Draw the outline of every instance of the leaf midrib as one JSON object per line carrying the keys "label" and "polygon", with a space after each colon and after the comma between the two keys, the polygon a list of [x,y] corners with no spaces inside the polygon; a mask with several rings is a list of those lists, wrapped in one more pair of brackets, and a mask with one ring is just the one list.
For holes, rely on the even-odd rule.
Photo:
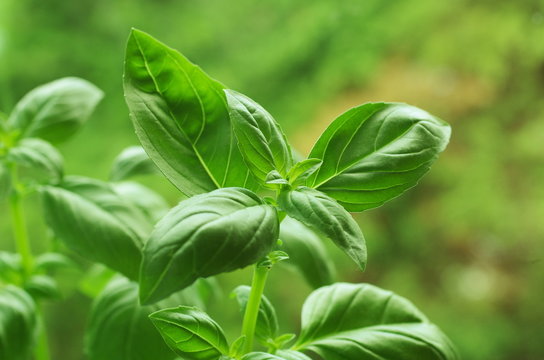
{"label": "leaf midrib", "polygon": [[[187,140],[198,159],[203,168],[216,187],[217,188],[221,188],[221,187],[207,166],[198,150],[195,145],[187,135],[180,125],[175,121],[176,117],[172,113],[170,106],[167,105],[169,113],[177,128],[183,135]],[[144,65],[148,74],[152,80],[156,91],[164,99],[164,95],[160,89],[154,76],[149,66],[149,63],[145,54],[137,37],[135,35],[134,37],[136,44],[144,62]],[[206,118],[202,102],[191,80],[188,76],[186,72],[181,67],[177,61],[167,51],[167,56],[171,58],[175,63],[177,68],[181,70],[189,83],[199,102],[203,116],[203,127],[205,127],[205,118]]]}

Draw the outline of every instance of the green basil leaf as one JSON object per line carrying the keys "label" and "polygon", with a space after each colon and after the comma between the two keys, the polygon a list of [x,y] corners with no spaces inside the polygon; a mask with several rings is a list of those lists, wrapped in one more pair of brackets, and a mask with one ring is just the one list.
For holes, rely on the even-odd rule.
{"label": "green basil leaf", "polygon": [[23,270],[21,262],[21,257],[19,254],[5,251],[0,251],[0,288],[4,284],[10,284],[21,285],[23,282]]}
{"label": "green basil leaf", "polygon": [[334,275],[334,267],[333,263],[330,259],[319,235],[314,231],[302,223],[290,217],[286,217],[280,224],[280,240],[282,240],[282,249],[289,254],[290,260],[284,264],[294,266],[304,277],[310,286],[317,288],[322,286],[332,284]]}
{"label": "green basil leaf", "polygon": [[292,157],[289,144],[279,125],[269,113],[262,107],[251,99],[244,95],[232,90],[224,90],[225,92],[229,108],[230,119],[243,157],[250,169],[256,177],[264,182],[267,178],[267,174],[273,170],[278,171],[281,175],[286,176],[292,164]]}
{"label": "green basil leaf", "polygon": [[168,346],[178,355],[187,360],[216,360],[222,355],[227,355],[229,350],[228,344],[223,331],[219,325],[205,313],[193,307],[179,306],[175,308],[161,310],[151,314],[149,317],[161,335]]}
{"label": "green basil leaf", "polygon": [[237,188],[223,188],[206,194],[198,195],[182,202],[171,210],[156,226],[144,248],[140,279],[140,294],[142,303],[152,303],[191,284],[198,278],[235,270],[254,263],[268,253],[278,238],[278,224],[277,211],[273,206],[267,205],[256,195],[247,189]]}
{"label": "green basil leaf", "polygon": [[35,299],[58,299],[61,295],[60,290],[56,281],[52,277],[45,275],[37,274],[39,275],[34,275],[25,283],[24,287],[25,291],[31,295]]}
{"label": "green basil leaf", "polygon": [[158,169],[145,152],[143,148],[139,146],[132,146],[123,150],[114,161],[110,175],[110,181],[116,181],[114,182],[125,180],[131,177],[142,175],[152,174],[158,172]]}
{"label": "green basil leaf", "polygon": [[270,353],[256,352],[248,353],[241,358],[241,360],[311,360],[311,358],[300,352],[291,350],[278,351],[277,355],[268,354]]}
{"label": "green basil leaf", "polygon": [[6,164],[0,162],[0,202],[2,202],[6,200],[9,196],[10,195],[12,186],[11,185],[11,176]]}
{"label": "green basil leaf", "polygon": [[11,285],[0,288],[0,359],[19,360],[27,360],[30,358],[35,341],[37,329],[36,308],[35,304],[31,297],[21,289]]}
{"label": "green basil leaf", "polygon": [[322,160],[313,158],[309,158],[311,159],[306,159],[295,164],[288,174],[287,177],[293,187],[302,186],[306,185],[306,182],[309,177],[319,169],[322,164]]}
{"label": "green basil leaf", "polygon": [[328,360],[372,360],[376,359],[391,360],[451,360],[458,359],[456,352],[444,334],[434,325],[409,301],[397,295],[368,284],[356,284],[338,283],[314,291],[304,303],[302,311],[302,327],[300,336],[293,349],[298,350],[309,350]]}
{"label": "green basil leaf", "polygon": [[291,217],[320,232],[330,239],[341,249],[356,262],[363,271],[366,265],[367,255],[365,241],[362,233],[358,225],[349,213],[333,199],[316,190],[305,187],[301,187],[293,191],[283,191],[278,198],[278,202],[281,208]]}
{"label": "green basil leaf", "polygon": [[13,130],[20,130],[20,137],[36,137],[45,139],[53,143],[64,141],[76,132],[87,119],[103,96],[103,92],[89,82],[78,78],[70,77],[57,80],[35,88],[21,99],[8,119],[8,127]]}
{"label": "green basil leaf", "polygon": [[[155,329],[148,316],[162,307],[168,307],[175,306],[181,303],[193,306],[194,300],[194,294],[185,294],[190,288],[152,306],[140,306],[138,299],[138,285],[119,276],[114,278],[93,302],[85,338],[85,352],[90,360],[114,359],[119,360],[172,360],[178,357],[168,348],[159,334]],[[198,304],[202,303],[197,299]]]}
{"label": "green basil leaf", "polygon": [[35,258],[34,267],[36,271],[53,271],[61,268],[65,268],[69,269],[78,268],[78,265],[71,259],[65,255],[59,253],[55,253],[45,253],[41,254]]}
{"label": "green basil leaf", "polygon": [[63,158],[59,151],[49,143],[43,140],[34,138],[27,138],[19,142],[16,147],[9,150],[8,159],[18,165],[21,169],[21,177],[25,178],[29,177],[40,183],[50,183],[55,184],[61,181],[63,174]]}
{"label": "green basil leaf", "polygon": [[92,261],[96,261],[102,263],[132,279],[137,279],[141,257],[141,249],[146,238],[151,231],[152,225],[141,211],[118,195],[109,184],[95,180],[77,177],[70,177],[58,187],[47,186],[43,192],[43,201],[47,223],[58,237],[72,250]]}
{"label": "green basil leaf", "polygon": [[[255,336],[262,344],[266,344],[268,340],[273,340],[277,337],[279,327],[276,313],[274,308],[270,301],[263,295],[261,299],[257,320],[255,332]],[[235,297],[239,305],[240,311],[244,316],[249,296],[252,287],[242,285],[237,287],[232,293]]]}
{"label": "green basil leaf", "polygon": [[145,215],[150,223],[154,224],[166,214],[170,208],[170,207],[164,198],[154,191],[141,184],[134,182],[113,183],[112,185],[116,193],[135,206]]}
{"label": "green basil leaf", "polygon": [[349,211],[361,211],[379,206],[401,194],[408,189],[416,185],[418,181],[429,169],[431,165],[446,146],[449,140],[451,129],[447,123],[415,107],[397,103],[368,103],[352,109],[335,119],[318,140],[310,153],[310,157],[322,159],[324,163],[308,182],[308,186],[316,188],[334,198]]}
{"label": "green basil leaf", "polygon": [[222,187],[238,186],[255,189],[256,184],[238,149],[229,118],[223,86],[209,76],[179,53],[141,31],[133,30],[128,41],[126,52],[124,82],[125,96],[137,134],[142,145],[150,157],[169,180],[184,194],[188,197]]}

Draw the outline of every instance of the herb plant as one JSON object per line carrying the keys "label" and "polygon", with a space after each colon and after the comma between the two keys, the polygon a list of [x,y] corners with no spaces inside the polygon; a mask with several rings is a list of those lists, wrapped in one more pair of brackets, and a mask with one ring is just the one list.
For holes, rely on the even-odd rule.
{"label": "herb plant", "polygon": [[[49,269],[73,261],[57,252],[31,257],[19,198],[27,191],[40,190],[48,226],[66,248],[93,262],[106,266],[87,270],[84,292],[94,298],[86,334],[85,351],[89,359],[215,360],[220,359],[264,360],[459,359],[449,339],[408,300],[369,284],[332,283],[333,266],[320,241],[330,239],[363,271],[368,263],[364,234],[349,212],[359,212],[378,207],[414,186],[429,169],[449,140],[450,128],[445,122],[415,107],[398,103],[369,103],[353,108],[336,118],[317,141],[307,159],[297,159],[277,122],[264,108],[246,96],[230,89],[213,79],[179,53],[142,32],[133,29],[127,45],[124,80],[125,97],[141,146],[124,150],[114,162],[109,182],[63,175],[61,156],[49,142],[67,138],[77,127],[99,100],[101,92],[82,80],[66,79],[37,89],[22,100],[2,128],[2,190],[10,199],[19,254],[0,253],[0,359],[28,359],[40,331],[39,306],[44,291],[32,291],[32,281],[41,276],[43,283],[55,283]],[[300,334],[281,334],[274,306],[263,294],[269,270],[284,263],[296,267],[315,290],[303,304]],[[232,292],[243,314],[240,337],[229,343],[220,325],[205,312],[208,299],[218,291],[214,276],[249,266],[255,267],[251,286],[240,286]],[[163,199],[151,190],[128,179],[134,176],[154,173],[158,170],[175,185],[186,199],[170,210]],[[17,171],[25,166],[42,173],[27,184],[20,181]],[[47,359],[46,350],[36,350],[36,359]],[[86,85],[87,92],[69,86],[73,82]]]}

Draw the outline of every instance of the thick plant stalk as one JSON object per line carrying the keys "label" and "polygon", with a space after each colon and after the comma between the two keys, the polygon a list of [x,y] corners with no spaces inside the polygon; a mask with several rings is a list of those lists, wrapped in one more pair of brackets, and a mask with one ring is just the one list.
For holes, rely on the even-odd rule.
{"label": "thick plant stalk", "polygon": [[255,268],[252,283],[251,290],[244,316],[242,331],[242,335],[245,335],[246,339],[244,347],[244,353],[248,353],[252,351],[256,325],[261,300],[268,274],[269,268],[265,266],[260,266],[257,264]]}
{"label": "thick plant stalk", "polygon": [[39,328],[39,332],[36,346],[34,350],[34,354],[35,360],[50,360],[49,348],[47,334],[45,327],[45,323],[43,315],[41,308],[38,303],[38,310]]}

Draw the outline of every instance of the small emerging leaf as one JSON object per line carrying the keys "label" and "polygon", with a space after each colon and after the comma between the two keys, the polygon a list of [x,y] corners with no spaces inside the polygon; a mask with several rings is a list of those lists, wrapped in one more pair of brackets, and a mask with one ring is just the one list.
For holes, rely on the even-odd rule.
{"label": "small emerging leaf", "polygon": [[39,137],[54,143],[61,142],[73,135],[88,118],[103,95],[102,91],[89,82],[78,78],[70,77],[57,80],[35,88],[21,99],[9,117],[7,125],[10,129],[20,131],[20,137]]}
{"label": "small emerging leaf", "polygon": [[322,160],[314,158],[310,158],[299,162],[292,167],[287,176],[289,181],[293,187],[302,186],[306,185],[306,181],[308,178],[310,176],[318,170],[322,163]]}
{"label": "small emerging leaf", "polygon": [[341,249],[356,262],[363,271],[366,265],[367,255],[365,241],[362,233],[358,225],[349,213],[340,205],[335,200],[316,190],[305,187],[301,187],[293,191],[284,191],[279,195],[278,202],[281,207],[289,216],[318,231],[330,239]]}
{"label": "small emerging leaf", "polygon": [[238,143],[241,153],[245,161],[255,176],[265,182],[268,173],[275,170],[284,177],[290,168],[292,163],[292,157],[290,147],[279,125],[267,111],[251,99],[244,95],[232,90],[224,90],[229,107],[229,113],[231,121]]}
{"label": "small emerging leaf", "polygon": [[219,325],[205,313],[193,307],[180,306],[175,308],[161,310],[151,314],[149,317],[169,347],[178,355],[187,360],[216,360],[222,355],[228,355],[228,345],[223,331]]}
{"label": "small emerging leaf", "polygon": [[234,270],[253,264],[269,252],[277,239],[279,227],[276,208],[266,204],[256,195],[247,189],[237,188],[224,188],[190,198],[172,209],[156,226],[144,249],[140,280],[140,295],[143,303],[152,303],[193,283],[196,279]]}
{"label": "small emerging leaf", "polygon": [[35,299],[56,299],[60,297],[60,291],[57,283],[52,277],[45,275],[33,275],[25,284],[24,289]]}
{"label": "small emerging leaf", "polygon": [[311,360],[311,358],[300,352],[291,350],[283,350],[285,351],[280,351],[275,355],[267,353],[259,352],[255,352],[249,353],[242,357],[241,360]]}
{"label": "small emerging leaf", "polygon": [[110,180],[115,182],[125,180],[131,177],[150,174],[157,173],[158,169],[145,152],[143,148],[139,146],[133,146],[125,149],[120,153],[114,161],[110,175]]}
{"label": "small emerging leaf", "polygon": [[[255,335],[258,340],[263,344],[266,344],[268,340],[273,340],[276,338],[278,331],[278,322],[276,313],[274,308],[270,301],[263,295],[260,303],[256,326]],[[244,316],[247,305],[251,289],[249,286],[239,286],[232,292],[238,302],[241,314]]]}

